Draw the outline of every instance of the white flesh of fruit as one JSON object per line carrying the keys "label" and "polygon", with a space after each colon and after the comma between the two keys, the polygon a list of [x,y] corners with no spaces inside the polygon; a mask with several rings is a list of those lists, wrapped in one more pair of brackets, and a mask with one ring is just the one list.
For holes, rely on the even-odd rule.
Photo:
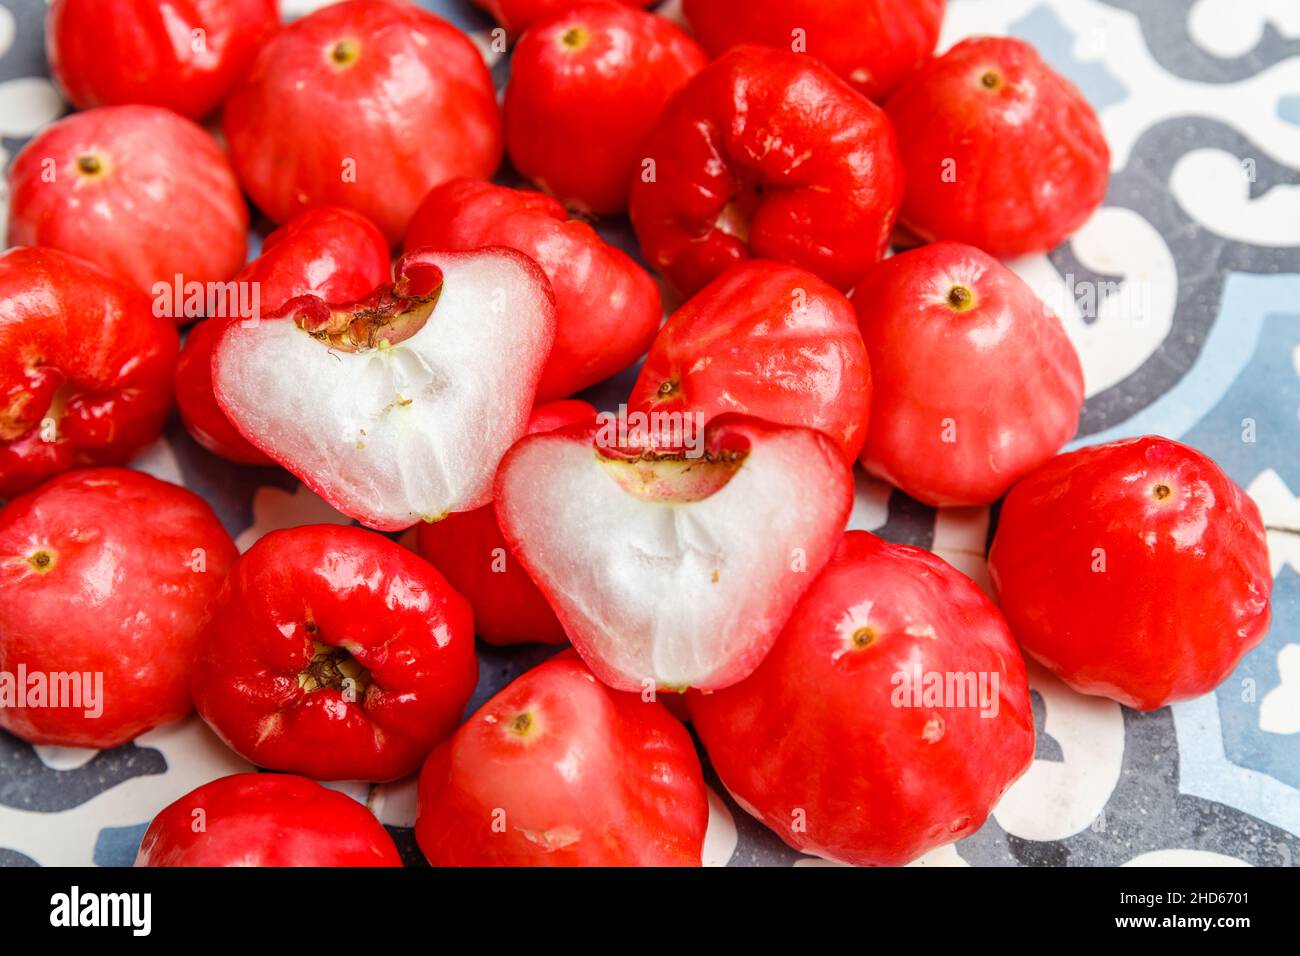
{"label": "white flesh of fruit", "polygon": [[214,375],[214,386],[229,417],[244,434],[300,477],[338,509],[379,530],[394,530],[487,504],[497,463],[515,440],[525,432],[537,384],[554,336],[554,313],[542,273],[517,254],[486,250],[468,254],[441,253],[432,259],[443,269],[444,285],[428,322],[409,339],[387,348],[353,352],[331,349],[289,320],[271,320],[229,330],[220,344]]}

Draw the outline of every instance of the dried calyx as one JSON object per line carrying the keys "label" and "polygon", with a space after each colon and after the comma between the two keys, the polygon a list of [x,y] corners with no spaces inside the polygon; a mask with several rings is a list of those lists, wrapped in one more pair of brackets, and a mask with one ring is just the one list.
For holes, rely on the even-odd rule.
{"label": "dried calyx", "polygon": [[281,311],[312,337],[334,349],[351,352],[388,348],[409,339],[422,329],[436,306],[442,287],[442,272],[435,264],[409,261],[409,257],[398,263],[398,276],[392,285],[381,286],[364,299],[352,303],[331,305],[314,295],[302,296],[289,301]]}

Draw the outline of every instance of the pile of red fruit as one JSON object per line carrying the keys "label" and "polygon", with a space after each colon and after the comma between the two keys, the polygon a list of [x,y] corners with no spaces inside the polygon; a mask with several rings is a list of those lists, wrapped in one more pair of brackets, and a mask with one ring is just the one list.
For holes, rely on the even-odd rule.
{"label": "pile of red fruit", "polygon": [[[398,865],[391,838],[363,808],[307,779],[389,781],[420,771],[417,842],[435,865],[698,865],[709,810],[687,718],[737,802],[796,848],[851,863],[900,864],[975,830],[1032,758],[1035,739],[1022,648],[1073,687],[1145,710],[1212,690],[1268,629],[1271,577],[1260,513],[1209,458],[1168,438],[1138,438],[1057,455],[1075,433],[1085,390],[1080,362],[1060,322],[999,259],[1051,249],[1086,221],[1106,193],[1109,153],[1095,114],[1077,90],[1018,39],[976,37],[934,57],[944,0],[684,0],[688,30],[633,3],[484,0],[515,42],[504,106],[471,39],[429,12],[399,0],[347,0],[282,26],[273,0],[222,3],[54,0],[48,20],[51,65],[77,111],[34,138],[10,171],[9,251],[0,257],[0,596],[0,672],[103,674],[103,714],[62,706],[0,709],[0,726],[34,743],[109,748],[196,709],[225,743],[267,773],[214,780],[157,814],[138,855],[141,865]],[[122,467],[158,435],[174,399],[194,439],[234,463],[282,466],[364,527],[310,526],[269,533],[241,556],[207,505],[191,492]],[[928,505],[986,505],[1006,496],[989,561],[999,604],[933,553],[846,530],[856,464]],[[461,720],[477,679],[474,639],[571,645]],[[679,440],[618,428],[573,394],[630,366],[648,350],[623,416],[680,426]],[[633,258],[605,242],[587,220],[627,212],[646,260],[684,301],[663,326],[659,286]],[[245,265],[249,203],[280,226]],[[505,154],[534,189],[490,184]],[[382,534],[418,526],[418,554]],[[220,113],[225,148],[196,122]]]}

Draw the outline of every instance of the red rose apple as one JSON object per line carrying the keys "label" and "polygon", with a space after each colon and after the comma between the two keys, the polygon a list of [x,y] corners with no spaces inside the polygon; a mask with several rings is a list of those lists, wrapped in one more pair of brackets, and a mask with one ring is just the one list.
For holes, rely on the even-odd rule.
{"label": "red rose apple", "polygon": [[511,160],[518,171],[572,207],[600,216],[625,211],[629,186],[643,156],[639,147],[670,96],[709,61],[701,47],[670,20],[626,5],[601,0],[566,7],[531,26],[514,50],[504,106],[506,141]]}
{"label": "red rose apple", "polygon": [[642,147],[645,160],[630,193],[630,216],[647,259],[689,296],[734,263],[753,257],[789,262],[813,272],[838,289],[848,289],[886,248],[903,193],[902,171],[891,125],[882,111],[811,56],[753,46],[733,48],[694,77],[668,103]]}
{"label": "red rose apple", "polygon": [[346,796],[297,775],[245,773],[224,777],[198,787],[160,811],[147,829],[133,865],[140,867],[303,867],[402,866],[392,838],[367,808]]}
{"label": "red rose apple", "polygon": [[866,469],[927,504],[938,506],[987,504],[999,498],[1017,479],[1055,454],[1075,433],[1085,392],[1079,358],[1059,321],[1019,277],[995,259],[971,247],[945,241],[888,258],[870,270],[852,294],[874,376],[874,412],[861,457]]}
{"label": "red rose apple", "polygon": [[966,39],[902,82],[885,107],[895,126],[908,186],[900,218],[901,224],[924,241],[945,239],[968,243],[1003,259],[1051,249],[1077,230],[1100,204],[1108,186],[1109,150],[1095,112],[1073,84],[1047,66],[1029,44],[1007,36]]}
{"label": "red rose apple", "polygon": [[[516,32],[526,30],[536,21],[559,12],[572,5],[573,0],[472,0],[475,4],[490,14],[498,23],[509,31]],[[646,7],[654,5],[655,0],[618,0],[618,2],[634,7]]]}
{"label": "red rose apple", "polygon": [[872,391],[871,369],[851,303],[841,294],[803,268],[753,259],[733,267],[714,280],[673,314],[656,337],[629,399],[629,407],[648,412],[701,412],[708,418],[732,410],[778,423],[804,426],[824,432],[837,443],[850,463],[856,458],[866,434]]}
{"label": "red rose apple", "polygon": [[161,107],[129,105],[100,108],[72,114],[49,126],[26,145],[10,167],[9,244],[50,246],[79,256],[156,296],[155,284],[198,283],[223,282],[233,276],[245,261],[248,211],[230,166],[213,138],[192,122]]}
{"label": "red rose apple", "polygon": [[416,5],[392,0],[346,0],[320,9],[286,26],[264,46],[248,76],[232,93],[224,111],[224,127],[234,167],[254,203],[274,221],[284,222],[306,207],[336,204],[358,210],[376,223],[392,245],[399,240],[414,209],[429,188],[458,176],[488,177],[495,171],[502,154],[501,119],[492,80],[480,53],[467,36],[447,22]]}
{"label": "red rose apple", "polygon": [[53,0],[47,20],[46,41],[51,70],[70,100],[79,108],[135,103],[163,106],[194,119],[201,119],[220,105],[236,81],[245,73],[262,43],[279,25],[277,0],[139,0]]}
{"label": "red rose apple", "polygon": [[871,99],[882,100],[902,78],[923,64],[931,55],[938,40],[945,5],[944,0],[746,0],[740,4],[730,0],[685,0],[684,12],[698,41],[714,56],[738,44],[754,43],[813,55]]}
{"label": "red rose apple", "polygon": [[[449,515],[439,522],[419,525],[418,552],[435,566],[473,607],[476,634],[482,639],[497,646],[525,643],[567,644],[567,637],[548,601],[511,552],[499,526],[494,506],[489,504],[472,511]],[[527,433],[547,432],[595,417],[595,409],[584,401],[568,400],[537,406],[530,420]]]}
{"label": "red rose apple", "polygon": [[685,434],[678,447],[623,441],[610,418],[522,438],[502,460],[496,482],[497,519],[512,550],[547,597],[575,648],[601,680],[618,690],[721,688],[744,678],[766,654],[794,604],[832,552],[852,505],[853,477],[836,445],[820,432],[776,425],[738,415],[715,417],[701,433]]}
{"label": "red rose apple", "polygon": [[798,850],[853,864],[900,865],[979,829],[1002,794],[1030,765],[1034,751],[1034,726],[1024,664],[1001,614],[972,581],[926,550],[886,542],[866,532],[848,532],[827,567],[799,603],[772,650],[748,679],[722,691],[690,697],[692,720],[721,779],[740,805]]}
{"label": "red rose apple", "polygon": [[663,316],[659,292],[649,275],[621,250],[605,243],[588,223],[570,219],[560,202],[540,193],[511,189],[476,180],[457,180],[432,190],[415,213],[407,233],[405,248],[408,252],[425,246],[466,251],[488,246],[502,246],[519,250],[539,264],[549,280],[556,299],[556,338],[538,388],[539,402],[562,398],[619,372],[644,354]]}
{"label": "red rose apple", "polygon": [[490,700],[428,758],[420,777],[416,839],[434,866],[699,866],[708,816],[707,796],[691,736],[660,702],[605,688],[572,652],[563,652],[524,674]]}
{"label": "red rose apple", "polygon": [[159,434],[171,400],[171,380],[177,352],[177,334],[170,320],[154,316],[148,297],[72,255],[53,249],[17,248],[0,255],[0,499],[12,497],[71,467],[124,463]]}
{"label": "red rose apple", "polygon": [[478,678],[470,607],[429,563],[384,536],[350,526],[314,525],[273,532],[261,538],[237,561],[201,635],[194,673],[195,707],[216,733],[244,758],[264,768],[307,774],[316,779],[393,780],[415,770],[432,748],[456,727]]}
{"label": "red rose apple", "polygon": [[213,386],[220,407],[247,440],[295,474],[334,507],[378,530],[393,531],[488,504],[498,461],[525,429],[554,333],[554,304],[549,284],[538,265],[517,250],[486,248],[467,253],[417,250],[398,261],[395,282],[358,302],[329,305],[315,295],[293,300],[282,314],[252,325],[226,324],[213,355]]}
{"label": "red rose apple", "polygon": [[[177,720],[191,712],[190,675],[200,624],[237,555],[233,542],[207,504],[190,491],[120,467],[70,471],[7,504],[0,512],[0,673],[15,675],[19,694],[26,673],[26,703],[0,698],[0,727],[32,743],[99,748],[117,747],[154,727]],[[35,699],[36,681],[47,687],[43,700]],[[56,683],[66,692],[56,697]]]}
{"label": "red rose apple", "polygon": [[1054,458],[1019,481],[1005,500],[988,562],[1000,602],[1013,631],[1025,650],[1081,693],[1105,696],[1143,711],[1210,692],[1231,673],[1243,656],[1264,638],[1269,627],[1272,578],[1264,527],[1256,504],[1209,458],[1192,448],[1165,438],[1149,436],[1089,447]]}
{"label": "red rose apple", "polygon": [[[321,207],[301,213],[268,236],[257,259],[247,264],[235,278],[251,302],[256,295],[257,315],[253,319],[276,314],[290,299],[313,294],[326,302],[349,302],[361,298],[389,279],[390,270],[387,242],[375,226],[359,214],[339,207]],[[181,417],[194,440],[219,456],[241,464],[270,464],[270,459],[240,435],[218,406],[213,391],[211,372],[212,352],[228,321],[216,318],[202,321],[189,331],[177,366],[175,388]]]}

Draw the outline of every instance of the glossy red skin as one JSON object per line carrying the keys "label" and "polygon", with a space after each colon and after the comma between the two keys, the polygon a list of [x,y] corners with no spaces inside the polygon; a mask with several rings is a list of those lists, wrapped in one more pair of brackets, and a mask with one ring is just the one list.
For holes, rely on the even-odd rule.
{"label": "glossy red skin", "polygon": [[[157,726],[184,718],[191,710],[190,673],[200,625],[237,554],[233,541],[206,503],[188,490],[124,468],[100,468],[69,472],[8,503],[0,513],[0,671],[15,675],[22,664],[29,673],[102,672],[103,710],[99,717],[86,717],[84,708],[0,708],[0,727],[32,743],[99,748],[116,747]],[[39,553],[49,557],[43,571],[32,561]]]}
{"label": "glossy red skin", "polygon": [[[413,4],[391,0],[346,0],[320,9],[286,26],[264,46],[247,78],[232,93],[224,110],[224,129],[234,167],[253,202],[275,222],[284,222],[303,209],[327,204],[350,207],[372,219],[392,245],[399,241],[416,206],[431,187],[459,176],[487,178],[497,169],[503,150],[500,112],[489,70],[470,39],[446,21]],[[331,54],[342,40],[355,44],[355,59],[341,67],[334,62]],[[354,182],[343,175],[354,168]]]}
{"label": "glossy red skin", "polygon": [[[882,111],[812,57],[758,46],[741,46],[729,51],[694,77],[667,105],[641,148],[644,156],[655,161],[654,182],[638,174],[631,188],[629,213],[646,257],[684,294],[692,295],[729,266],[751,257],[789,262],[813,272],[840,290],[848,289],[885,251],[903,194],[902,167],[891,125]],[[716,225],[732,202],[742,225],[723,230]]]}
{"label": "glossy red skin", "polygon": [[[861,458],[865,468],[921,501],[936,506],[988,504],[1002,496],[1016,480],[1051,457],[1075,434],[1084,397],[1084,382],[1078,355],[1059,321],[1014,272],[976,248],[948,242],[929,245],[887,259],[869,271],[852,295],[874,375],[874,413]],[[954,285],[971,292],[973,302],[963,310],[954,309],[947,298]]]}
{"label": "glossy red skin", "polygon": [[402,866],[394,841],[379,822],[361,803],[298,775],[246,773],[223,777],[198,787],[160,811],[147,829],[133,865],[140,867],[347,867]]}
{"label": "glossy red skin", "polygon": [[[10,171],[9,245],[43,245],[78,255],[153,296],[155,282],[173,285],[178,274],[186,282],[220,282],[230,279],[244,262],[247,248],[248,211],[229,163],[211,136],[194,123],[160,107],[131,105],[100,108],[70,115],[47,127],[16,156]],[[79,169],[80,158],[93,155],[101,164],[100,172],[88,176]],[[55,179],[46,182],[50,159]]]}
{"label": "glossy red skin", "polygon": [[[707,797],[699,761],[688,732],[660,702],[613,690],[599,682],[573,651],[565,651],[524,674],[495,696],[428,758],[420,777],[416,839],[434,866],[699,866],[708,816]],[[516,720],[525,713],[531,718],[527,733],[518,733]]]}
{"label": "glossy red skin", "polygon": [[850,463],[856,458],[866,434],[872,395],[871,368],[850,300],[820,279],[798,267],[762,260],[751,260],[732,267],[699,292],[672,315],[656,337],[629,399],[629,408],[650,412],[699,411],[708,419],[727,412],[740,412],[780,424],[799,425],[822,431],[835,441]]}
{"label": "glossy red skin", "polygon": [[[374,225],[358,213],[340,207],[321,207],[301,213],[266,238],[259,256],[241,270],[235,281],[257,284],[261,314],[272,315],[291,299],[309,293],[330,302],[351,302],[363,297],[390,278],[389,250],[385,238]],[[177,402],[183,422],[197,442],[210,451],[237,464],[270,465],[271,460],[243,437],[216,404],[211,375],[212,352],[226,322],[218,318],[199,322],[189,331],[177,366],[175,386]]]}
{"label": "glossy red skin", "polygon": [[787,50],[793,49],[795,30],[802,29],[803,52],[816,57],[869,98],[880,101],[907,75],[929,59],[937,43],[945,6],[944,0],[746,0],[742,4],[729,0],[684,0],[683,11],[697,39],[713,57],[738,44],[755,43]]}
{"label": "glossy red skin", "polygon": [[[172,377],[179,341],[171,320],[154,316],[148,297],[76,257],[53,249],[17,248],[0,255],[0,499],[12,497],[69,468],[124,463],[159,435],[171,401]],[[52,442],[43,440],[40,423],[66,399]]]}
{"label": "glossy red skin", "polygon": [[[1034,728],[1024,663],[1002,616],[973,582],[927,550],[888,543],[866,532],[847,532],[834,557],[798,605],[770,654],[747,680],[709,695],[690,694],[691,718],[717,772],[739,803],[796,849],[857,865],[902,865],[939,846],[976,832],[1006,789],[1033,762]],[[979,706],[929,706],[895,705],[895,693],[905,689],[895,674],[913,674],[916,665],[920,672],[998,674],[997,714],[983,717]],[[856,647],[852,634],[865,626],[875,632],[867,646]],[[796,810],[802,810],[803,832],[796,826]]]}
{"label": "glossy red skin", "polygon": [[[1265,531],[1257,505],[1210,458],[1190,447],[1163,437],[1145,436],[1090,447],[1056,457],[1018,482],[1004,502],[988,562],[1002,609],[1023,648],[1080,693],[1105,696],[1144,712],[1209,692],[1228,677],[1242,657],[1265,637],[1269,626],[1272,582]],[[1158,484],[1170,491],[1162,500],[1156,496]]]}
{"label": "glossy red skin", "polygon": [[[1010,37],[981,37],[964,40],[905,80],[885,106],[893,121],[908,183],[899,222],[923,241],[945,239],[968,243],[1002,259],[1052,249],[1079,228],[1101,203],[1107,188],[1110,153],[1095,112],[1071,82],[1048,67],[1029,44]],[[1001,85],[990,91],[980,81],[990,71],[1001,78]]]}
{"label": "glossy red skin", "polygon": [[[561,11],[572,5],[573,0],[473,0],[475,5],[488,12],[498,23],[509,31],[516,32],[526,30],[537,21]],[[631,7],[646,7],[653,6],[657,0],[618,0],[618,2]]]}
{"label": "glossy red skin", "polygon": [[[277,0],[100,0],[53,0],[47,20],[46,47],[51,69],[67,96],[78,109],[138,102],[165,107],[196,120],[212,112],[250,65],[260,45],[280,26]],[[194,50],[194,31],[202,31],[202,50]]]}
{"label": "glossy red skin", "polygon": [[589,2],[567,7],[533,25],[519,42],[511,57],[511,78],[505,94],[504,113],[507,147],[515,169],[570,206],[598,216],[625,211],[629,186],[643,156],[640,146],[668,99],[709,61],[702,48],[672,21],[629,6],[610,2]]}
{"label": "glossy red skin", "polygon": [[[471,609],[430,564],[387,538],[353,526],[315,525],[274,532],[263,537],[239,559],[200,637],[193,682],[195,706],[210,726],[236,752],[258,766],[308,775],[316,779],[392,780],[414,771],[434,746],[454,730],[477,681]],[[337,688],[303,689],[299,676],[313,660],[313,641],[347,649],[374,679],[352,702]]]}
{"label": "glossy red skin", "polygon": [[407,253],[426,246],[467,252],[487,246],[502,246],[518,250],[538,263],[550,281],[556,300],[556,338],[538,389],[538,403],[566,397],[623,370],[643,354],[653,338],[663,313],[659,292],[650,276],[624,252],[604,242],[589,224],[570,218],[561,203],[541,193],[503,187],[476,180],[455,180],[429,192],[412,218],[404,244]]}
{"label": "glossy red skin", "polygon": [[[452,514],[435,523],[422,523],[418,530],[418,550],[473,607],[476,635],[491,645],[504,646],[527,643],[563,645],[569,641],[549,602],[510,550],[498,523],[493,504],[471,511]],[[535,407],[527,433],[547,432],[595,417],[596,409],[585,401],[566,400]]]}

